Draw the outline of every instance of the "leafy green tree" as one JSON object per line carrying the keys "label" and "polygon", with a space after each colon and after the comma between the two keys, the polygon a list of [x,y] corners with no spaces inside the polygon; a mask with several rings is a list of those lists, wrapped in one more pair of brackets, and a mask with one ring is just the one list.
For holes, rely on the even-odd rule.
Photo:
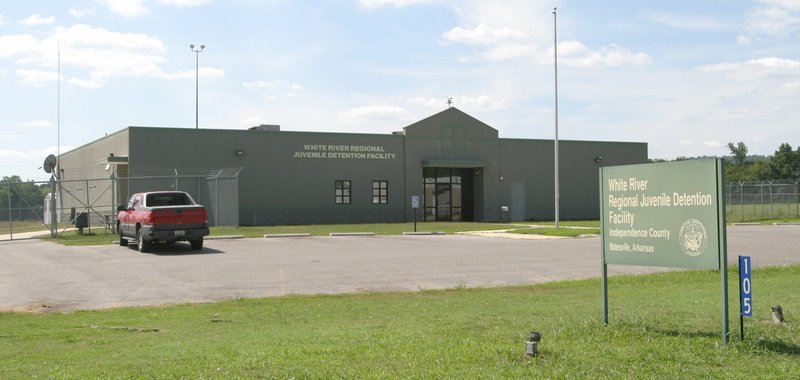
{"label": "leafy green tree", "polygon": [[767,180],[772,178],[768,160],[761,159],[756,161],[751,162],[744,165],[726,165],[726,181],[758,181]]}
{"label": "leafy green tree", "polygon": [[8,210],[10,201],[12,212],[11,217],[15,220],[32,218],[34,214],[32,210],[39,212],[43,206],[44,196],[41,190],[33,181],[25,182],[17,175],[11,176],[4,176],[0,185],[0,208],[5,211],[0,213],[0,220],[8,220],[9,215]]}
{"label": "leafy green tree", "polygon": [[731,141],[727,145],[729,149],[736,165],[745,165],[747,157],[748,149],[743,142],[738,142],[735,146]]}
{"label": "leafy green tree", "polygon": [[800,178],[800,148],[795,152],[788,143],[782,143],[770,160],[769,165],[771,176],[776,179],[796,179]]}

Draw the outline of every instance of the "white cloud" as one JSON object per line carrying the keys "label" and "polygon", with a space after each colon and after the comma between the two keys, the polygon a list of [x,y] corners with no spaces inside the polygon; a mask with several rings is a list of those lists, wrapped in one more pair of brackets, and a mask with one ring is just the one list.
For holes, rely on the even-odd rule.
{"label": "white cloud", "polygon": [[16,126],[22,128],[48,128],[53,126],[53,123],[47,120],[32,120],[34,121],[23,122],[17,123]]}
{"label": "white cloud", "polygon": [[411,112],[404,108],[392,106],[364,106],[354,108],[338,114],[338,119],[347,124],[354,125],[389,126],[398,127],[414,121],[416,118]]}
{"label": "white cloud", "polygon": [[747,15],[746,30],[751,34],[759,34],[779,36],[785,36],[793,32],[797,31],[800,26],[800,18],[791,9],[778,7],[770,7],[768,8],[759,8],[752,11]]}
{"label": "white cloud", "polygon": [[388,6],[398,8],[412,5],[433,3],[436,0],[359,0],[359,4],[364,7],[369,8],[376,8]]}
{"label": "white cloud", "polygon": [[[53,35],[40,40],[30,35],[12,35],[0,36],[0,57],[14,57],[16,64],[27,67],[18,71],[18,75],[30,78],[22,82],[34,85],[42,85],[41,74],[43,69],[51,69],[56,66],[57,56],[56,40],[60,41],[61,66],[70,68],[72,72],[83,72],[83,75],[77,74],[69,80],[70,84],[83,87],[101,87],[107,79],[115,76],[146,77],[169,79],[194,79],[194,70],[174,72],[165,72],[161,67],[165,61],[166,48],[161,40],[141,33],[120,33],[87,25],[79,24],[66,28],[58,28]],[[224,70],[206,67],[200,69],[200,77],[206,79],[213,79],[224,75]]]}
{"label": "white cloud", "polygon": [[34,87],[44,87],[47,83],[57,81],[58,79],[58,72],[53,72],[45,71],[34,69],[17,69],[16,72],[17,76],[22,77],[21,81],[25,83]]}
{"label": "white cloud", "polygon": [[79,87],[90,89],[95,88],[100,88],[104,85],[100,82],[95,80],[78,78],[72,77],[67,82],[72,85]]}
{"label": "white cloud", "polygon": [[760,0],[764,3],[770,4],[796,10],[800,10],[800,0]]}
{"label": "white cloud", "polygon": [[[470,62],[478,59],[492,61],[505,61],[515,59],[530,59],[540,64],[553,63],[552,36],[552,8],[545,3],[520,0],[510,0],[502,2],[490,2],[478,0],[466,0],[456,5],[456,10],[459,15],[461,24],[442,34],[441,39],[443,43],[455,43],[482,46],[483,51],[472,56],[461,56],[461,62]],[[590,48],[577,41],[559,42],[559,62],[574,67],[600,67],[643,66],[652,63],[652,58],[647,54],[634,52],[614,44],[598,48]]]}
{"label": "white cloud", "polygon": [[762,0],[763,6],[752,9],[745,14],[745,24],[744,33],[738,37],[738,42],[743,45],[751,42],[759,36],[784,37],[800,32],[800,1],[796,0]]}
{"label": "white cloud", "polygon": [[40,14],[33,14],[28,17],[19,21],[22,24],[30,26],[47,25],[51,24],[55,21],[55,17],[53,16],[48,17],[44,17]]}
{"label": "white cloud", "polygon": [[239,121],[238,124],[244,126],[250,127],[259,125],[264,124],[267,122],[264,118],[256,116],[252,116],[252,117],[245,118]]}
{"label": "white cloud", "polygon": [[795,78],[800,74],[800,60],[796,60],[773,57],[765,57],[738,63],[724,63],[701,66],[700,71],[708,73],[717,73],[726,75],[727,77],[743,81],[752,81],[762,79],[768,76],[791,76]]}
{"label": "white cloud", "polygon": [[299,84],[286,82],[278,80],[273,80],[271,81],[260,81],[243,83],[243,87],[250,89],[262,91],[266,93],[266,98],[269,100],[273,100],[279,97],[292,97],[297,95],[298,91],[304,90],[303,86]]}
{"label": "white cloud", "polygon": [[559,43],[559,64],[563,64],[575,67],[593,67],[600,66],[611,67],[630,66],[639,67],[648,65],[653,62],[652,58],[648,55],[643,53],[635,53],[613,44],[603,48],[595,50],[590,49],[578,41],[565,41]]}
{"label": "white cloud", "polygon": [[523,31],[507,27],[499,28],[492,27],[481,22],[477,27],[470,29],[463,28],[459,26],[453,28],[449,31],[444,33],[442,37],[447,42],[471,44],[492,44],[509,40],[517,40],[525,38],[528,35]]}
{"label": "white cloud", "polygon": [[156,76],[166,79],[180,80],[181,79],[194,79],[198,76],[200,80],[212,80],[224,76],[224,70],[208,67],[200,67],[197,73],[194,69],[181,71],[172,73],[162,73]]}
{"label": "white cloud", "polygon": [[679,14],[667,12],[654,12],[649,15],[649,18],[654,22],[674,28],[688,30],[697,30],[701,31],[706,30],[723,30],[728,28],[728,26],[721,22],[713,18],[698,16],[687,14]]}
{"label": "white cloud", "polygon": [[210,2],[210,0],[158,0],[159,3],[167,5],[171,5],[179,7],[190,6],[196,6],[206,4]]}
{"label": "white cloud", "polygon": [[146,5],[146,0],[96,0],[106,6],[112,12],[120,15],[124,17],[134,17],[149,12],[149,10]]}
{"label": "white cloud", "polygon": [[40,43],[32,35],[0,35],[0,58],[7,57],[12,57],[18,55],[27,56],[41,53]]}
{"label": "white cloud", "polygon": [[95,11],[94,9],[87,9],[69,8],[68,13],[72,16],[77,18],[81,18],[87,16],[92,15],[96,12]]}

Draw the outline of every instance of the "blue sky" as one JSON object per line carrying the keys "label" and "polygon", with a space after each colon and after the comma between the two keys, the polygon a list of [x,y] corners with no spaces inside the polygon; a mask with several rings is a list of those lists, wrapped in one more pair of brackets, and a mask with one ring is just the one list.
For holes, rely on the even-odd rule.
{"label": "blue sky", "polygon": [[61,52],[60,143],[63,152],[129,126],[195,127],[195,57],[188,44],[207,45],[199,57],[199,128],[243,129],[258,124],[280,124],[283,130],[375,133],[386,134],[447,108],[446,97],[453,97],[455,106],[498,129],[502,138],[554,138],[553,7],[558,5],[559,99],[559,135],[561,139],[647,142],[652,158],[728,154],[726,143],[744,141],[752,154],[772,154],[782,142],[800,146],[800,0],[706,1],[616,1],[342,0],[320,1],[258,0],[79,0],[71,1],[10,1],[0,8],[0,154],[0,176],[16,174],[28,180],[49,178],[39,167],[47,154],[57,152],[58,98],[58,46]]}

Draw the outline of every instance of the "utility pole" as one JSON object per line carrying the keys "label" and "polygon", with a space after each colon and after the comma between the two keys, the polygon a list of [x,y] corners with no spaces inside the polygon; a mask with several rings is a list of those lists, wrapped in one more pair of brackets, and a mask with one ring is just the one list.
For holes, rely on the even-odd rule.
{"label": "utility pole", "polygon": [[558,131],[558,81],[557,50],[557,8],[554,8],[553,12],[554,20],[554,61],[555,95],[555,128],[554,151],[554,180],[555,186],[554,190],[555,214],[555,228],[559,227],[560,192],[559,185],[559,153],[558,146],[559,148]]}
{"label": "utility pole", "polygon": [[191,50],[196,53],[196,129],[199,129],[199,53],[203,51],[206,45],[200,45],[199,49],[196,50],[194,44],[191,44],[190,47]]}

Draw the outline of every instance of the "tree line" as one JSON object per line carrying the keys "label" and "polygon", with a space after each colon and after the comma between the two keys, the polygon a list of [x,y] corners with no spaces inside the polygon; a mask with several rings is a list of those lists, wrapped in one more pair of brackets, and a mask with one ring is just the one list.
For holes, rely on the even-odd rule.
{"label": "tree line", "polygon": [[[800,146],[795,151],[789,143],[782,143],[772,156],[748,155],[748,147],[742,142],[735,143],[731,142],[727,144],[731,156],[722,157],[726,160],[725,178],[729,181],[752,181],[775,180],[800,180]],[[713,156],[693,157],[686,157],[680,156],[674,161],[679,161],[702,158],[718,158]],[[666,162],[662,159],[651,159],[650,162]]]}
{"label": "tree line", "polygon": [[800,179],[800,146],[795,151],[789,143],[782,143],[772,156],[767,157],[759,156],[748,156],[748,149],[742,141],[735,144],[731,142],[727,145],[731,153],[728,164],[726,167],[726,179],[730,181],[756,181],[776,179]]}
{"label": "tree line", "polygon": [[34,210],[43,208],[44,200],[51,188],[49,184],[37,184],[32,181],[24,181],[17,175],[11,176],[4,176],[0,184],[0,211],[0,221],[8,221],[10,212],[12,220],[21,220],[30,218],[29,212],[24,210]]}

